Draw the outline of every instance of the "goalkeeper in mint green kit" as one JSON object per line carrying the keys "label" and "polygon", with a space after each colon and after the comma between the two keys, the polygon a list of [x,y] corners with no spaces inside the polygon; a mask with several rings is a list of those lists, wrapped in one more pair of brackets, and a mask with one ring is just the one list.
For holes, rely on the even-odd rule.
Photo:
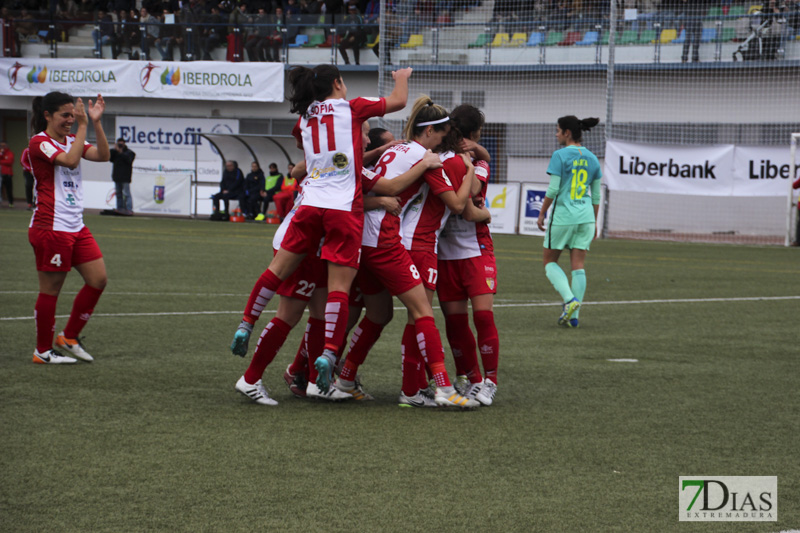
{"label": "goalkeeper in mint green kit", "polygon": [[[562,148],[554,152],[547,170],[550,177],[550,183],[538,219],[538,228],[545,232],[543,260],[547,277],[564,301],[563,309],[558,324],[568,327],[578,327],[579,310],[586,290],[586,277],[584,267],[585,257],[596,232],[595,224],[600,202],[600,182],[602,175],[597,157],[581,144],[582,132],[587,131],[599,123],[598,118],[579,119],[574,116],[559,117],[556,137]],[[564,248],[570,248],[571,283],[557,262]],[[545,215],[552,204],[553,209],[547,229],[544,224]]]}

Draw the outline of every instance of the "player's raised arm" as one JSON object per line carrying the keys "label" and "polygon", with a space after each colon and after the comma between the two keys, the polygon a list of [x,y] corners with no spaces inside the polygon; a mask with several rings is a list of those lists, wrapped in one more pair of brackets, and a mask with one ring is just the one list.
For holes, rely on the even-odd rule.
{"label": "player's raised arm", "polygon": [[412,68],[408,67],[391,72],[395,83],[393,91],[386,99],[386,113],[390,113],[401,110],[406,106],[408,97],[408,81],[412,72]]}
{"label": "player's raised arm", "polygon": [[110,151],[108,141],[104,132],[101,121],[105,108],[105,103],[101,94],[98,94],[95,102],[88,100],[88,118],[92,121],[96,135],[96,146],[91,147],[86,151],[85,158],[91,161],[104,162],[110,160]]}

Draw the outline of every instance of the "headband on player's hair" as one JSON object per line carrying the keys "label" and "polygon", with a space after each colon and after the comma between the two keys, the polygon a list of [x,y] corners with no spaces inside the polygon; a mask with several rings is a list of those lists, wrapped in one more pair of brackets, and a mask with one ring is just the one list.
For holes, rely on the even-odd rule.
{"label": "headband on player's hair", "polygon": [[444,118],[437,120],[419,123],[414,126],[418,127],[423,126],[434,125],[446,122],[450,120],[449,116],[444,117]]}

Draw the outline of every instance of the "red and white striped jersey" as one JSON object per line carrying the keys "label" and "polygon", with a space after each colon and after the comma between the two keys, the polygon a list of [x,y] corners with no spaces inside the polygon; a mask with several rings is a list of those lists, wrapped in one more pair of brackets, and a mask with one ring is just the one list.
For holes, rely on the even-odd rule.
{"label": "red and white striped jersey", "polygon": [[[387,213],[384,209],[380,208],[365,212],[364,228],[362,236],[362,245],[372,247],[391,247],[401,242],[401,235],[400,218]],[[408,142],[391,147],[383,154],[374,168],[375,175],[385,179],[393,179],[408,171],[422,160],[427,150],[416,142]],[[400,194],[401,202],[403,206],[417,193],[428,179],[435,184],[442,183],[442,178],[440,170],[425,171],[423,179],[416,182]]]}
{"label": "red and white striped jersey", "polygon": [[424,183],[409,188],[401,197],[404,206],[401,221],[401,230],[402,244],[406,249],[437,252],[438,237],[450,213],[447,207],[438,195],[448,191],[456,191],[460,186],[466,173],[466,167],[460,157],[447,157],[447,154],[439,154],[444,166],[442,168],[426,172],[424,176]]}
{"label": "red and white striped jersey", "polygon": [[[41,132],[31,138],[29,145],[29,157],[35,182],[36,199],[37,203],[31,220],[30,227],[69,232],[79,232],[83,227],[83,189],[80,166],[73,170],[53,163],[60,152],[68,152],[75,139],[75,135],[68,135],[64,144],[58,143],[45,132]],[[86,141],[83,150],[83,157],[92,145]]]}
{"label": "red and white striped jersey", "polygon": [[342,99],[331,99],[313,102],[308,109],[308,114],[299,118],[292,133],[303,147],[309,176],[305,188],[303,205],[352,212],[354,203],[358,209],[362,206],[360,176],[363,154],[361,128],[364,121],[371,117],[382,116],[385,112],[386,107],[384,98],[357,98],[350,101]]}
{"label": "red and white striped jersey", "polygon": [[[493,244],[488,224],[484,222],[477,223],[464,220],[460,215],[451,214],[448,219],[440,235],[439,240],[438,256],[440,260],[457,260],[480,256],[484,253],[493,253]],[[475,161],[475,175],[482,183],[480,196],[485,199],[489,176],[489,167],[487,162],[482,161]]]}

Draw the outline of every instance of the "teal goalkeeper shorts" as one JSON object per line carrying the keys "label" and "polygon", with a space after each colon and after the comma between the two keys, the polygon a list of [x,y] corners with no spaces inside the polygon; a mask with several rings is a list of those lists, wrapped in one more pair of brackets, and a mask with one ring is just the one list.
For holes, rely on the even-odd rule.
{"label": "teal goalkeeper shorts", "polygon": [[567,225],[552,225],[547,228],[544,240],[544,248],[562,250],[566,248],[588,250],[595,235],[595,222]]}

